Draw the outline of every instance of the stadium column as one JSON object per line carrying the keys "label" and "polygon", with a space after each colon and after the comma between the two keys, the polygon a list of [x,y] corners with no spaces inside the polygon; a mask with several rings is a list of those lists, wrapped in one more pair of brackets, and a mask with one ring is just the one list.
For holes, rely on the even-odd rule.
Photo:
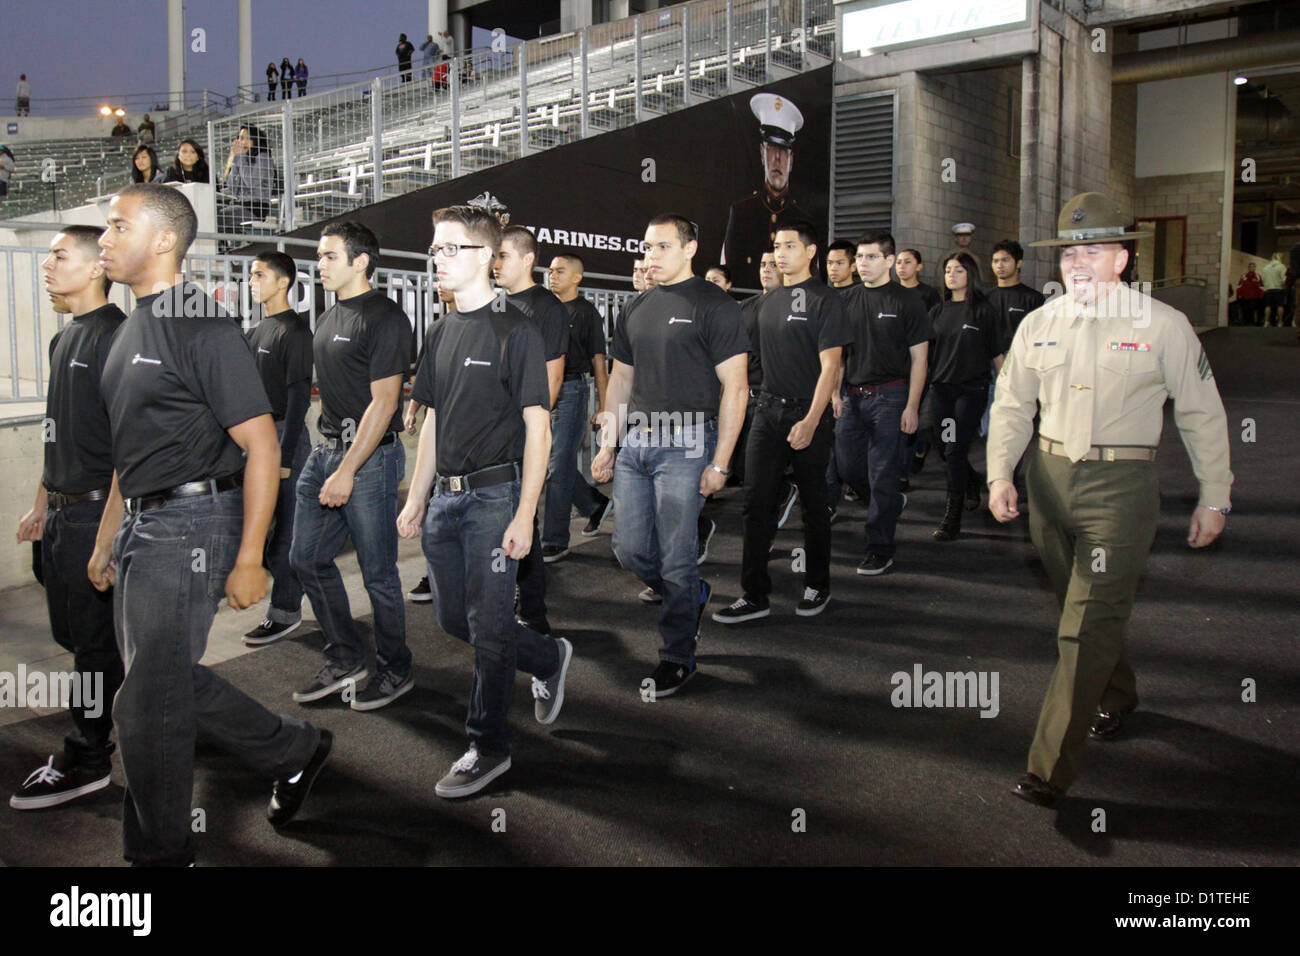
{"label": "stadium column", "polygon": [[185,34],[183,0],[168,0],[168,69],[170,100],[171,110],[183,110],[185,106]]}
{"label": "stadium column", "polygon": [[251,16],[251,0],[238,0],[237,12],[238,28],[238,62],[239,76],[238,83],[241,100],[251,100],[253,95]]}
{"label": "stadium column", "polygon": [[428,34],[436,37],[448,28],[448,0],[428,0]]}

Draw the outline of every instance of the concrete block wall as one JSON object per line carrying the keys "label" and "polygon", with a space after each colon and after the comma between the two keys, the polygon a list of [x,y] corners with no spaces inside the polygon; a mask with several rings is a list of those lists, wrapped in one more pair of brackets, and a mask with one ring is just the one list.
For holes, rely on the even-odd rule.
{"label": "concrete block wall", "polygon": [[1186,235],[1185,272],[1187,276],[1205,280],[1208,292],[1206,297],[1207,315],[1189,317],[1195,325],[1217,325],[1219,303],[1226,291],[1220,287],[1221,235],[1223,176],[1221,170],[1202,173],[1138,178],[1135,182],[1135,216],[1139,218],[1154,217],[1183,216],[1187,218]]}

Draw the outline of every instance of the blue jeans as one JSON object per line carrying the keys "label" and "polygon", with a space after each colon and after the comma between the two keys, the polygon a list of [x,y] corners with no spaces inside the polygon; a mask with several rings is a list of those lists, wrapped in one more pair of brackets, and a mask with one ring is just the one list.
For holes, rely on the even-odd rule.
{"label": "blue jeans", "polygon": [[239,549],[243,523],[243,491],[236,489],[216,495],[173,500],[153,511],[126,515],[113,543],[118,576],[114,593],[114,621],[126,674],[112,709],[127,786],[123,811],[124,858],[142,864],[186,864],[192,857],[191,810],[195,740],[199,731],[268,779],[287,777],[303,769],[319,742],[319,730],[299,720],[274,714],[199,663],[206,649],[208,633]]}
{"label": "blue jeans", "polygon": [[[291,624],[301,620],[301,605],[304,592],[297,575],[289,565],[296,507],[296,487],[309,454],[308,434],[304,430],[295,449],[289,476],[280,482],[273,523],[266,553],[268,567],[273,577],[270,604],[266,617],[274,623]],[[277,423],[277,436],[283,441],[284,422]]]}
{"label": "blue jeans", "polygon": [[436,489],[427,507],[422,537],[433,601],[440,626],[449,634],[471,644],[474,649],[474,673],[466,731],[481,754],[495,757],[509,754],[507,717],[517,668],[542,679],[553,677],[560,665],[558,642],[515,621],[514,595],[518,562],[507,557],[502,548],[503,534],[518,510],[521,482],[516,480],[457,494]]}
{"label": "blue jeans", "polygon": [[552,441],[545,499],[542,544],[568,547],[570,508],[575,506],[581,515],[590,516],[599,503],[596,490],[578,472],[577,457],[587,423],[588,391],[586,379],[566,380],[562,385],[555,408],[551,411]]}
{"label": "blue jeans", "polygon": [[659,627],[663,643],[659,653],[661,660],[693,667],[699,615],[700,585],[697,562],[697,520],[705,499],[698,491],[702,473],[711,461],[717,444],[717,421],[698,424],[663,427],[650,434],[643,429],[631,429],[615,461],[613,495],[617,517],[613,538],[613,550],[621,565],[663,596]]}
{"label": "blue jeans", "polygon": [[[890,559],[895,555],[895,529],[902,507],[900,483],[899,444],[902,438],[901,415],[906,405],[908,385],[882,387],[870,393],[858,396],[846,395],[841,418],[836,423],[835,456],[839,477],[864,500],[870,499],[866,523],[867,553]],[[829,503],[832,508],[838,506],[840,487],[833,485],[829,489]]]}
{"label": "blue jeans", "polygon": [[378,671],[405,678],[411,671],[411,655],[406,643],[402,587],[397,568],[397,489],[404,472],[405,452],[399,439],[378,447],[356,474],[350,500],[339,508],[325,508],[318,499],[323,482],[336,471],[345,453],[321,443],[314,447],[298,482],[295,527],[290,556],[291,569],[297,573],[326,639],[325,656],[330,663],[351,669],[365,664],[365,648],[351,611],[343,580],[334,560],[350,535],[373,611]]}

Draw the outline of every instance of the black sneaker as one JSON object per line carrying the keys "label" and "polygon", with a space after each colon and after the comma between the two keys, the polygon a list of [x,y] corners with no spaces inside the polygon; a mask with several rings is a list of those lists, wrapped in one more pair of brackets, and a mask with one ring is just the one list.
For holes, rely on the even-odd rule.
{"label": "black sneaker", "polygon": [[697,627],[696,640],[698,643],[701,624],[707,605],[711,599],[712,589],[710,584],[705,581],[700,581],[701,586],[699,598],[699,606],[697,614]]}
{"label": "black sneaker", "polygon": [[92,770],[76,764],[71,764],[63,754],[52,755],[46,763],[27,776],[18,792],[12,795],[9,802],[11,808],[19,810],[32,810],[60,805],[107,787],[111,779],[109,770]]}
{"label": "black sneaker", "polygon": [[295,702],[304,703],[319,700],[332,694],[340,692],[349,687],[355,689],[356,684],[368,676],[368,670],[362,665],[349,669],[327,662],[309,684],[301,690],[293,693],[292,698]]}
{"label": "black sneaker", "polygon": [[568,546],[548,545],[544,545],[541,552],[544,563],[548,564],[558,561],[567,556],[570,552]]}
{"label": "black sneaker", "polygon": [[893,558],[883,558],[873,553],[866,556],[856,569],[858,574],[871,576],[883,574],[891,568],[893,563]]}
{"label": "black sneaker", "polygon": [[277,641],[302,625],[300,620],[287,624],[273,622],[269,619],[264,619],[258,627],[245,634],[243,638],[244,645],[255,646],[268,644]]}
{"label": "black sneaker", "polygon": [[401,677],[385,670],[375,675],[364,688],[357,692],[350,703],[351,710],[366,711],[378,709],[390,703],[411,690],[414,686],[414,680],[412,675]]}
{"label": "black sneaker", "polygon": [[795,609],[798,616],[815,616],[821,613],[828,604],[830,596],[829,591],[819,591],[815,589],[806,587],[802,598]]}
{"label": "black sneaker", "polygon": [[965,509],[971,511],[978,509],[980,505],[981,497],[981,482],[978,480],[971,480],[967,482]]}
{"label": "black sneaker", "polygon": [[516,622],[528,628],[541,635],[550,636],[551,630],[548,619],[543,619],[536,621],[530,620],[516,614]]}
{"label": "black sneaker", "polygon": [[435,793],[442,798],[457,798],[472,795],[482,789],[490,782],[510,769],[512,759],[508,756],[495,758],[480,756],[476,748],[472,745],[469,750],[451,766],[448,772],[435,786]]}
{"label": "black sneaker", "polygon": [[715,612],[711,615],[712,621],[723,624],[734,624],[770,616],[770,608],[766,606],[760,606],[742,597],[726,608]]}
{"label": "black sneaker", "polygon": [[780,512],[778,518],[777,527],[782,528],[787,521],[798,498],[798,490],[795,484],[787,482],[788,491],[780,507]]}
{"label": "black sneaker", "polygon": [[267,812],[269,821],[276,827],[286,824],[296,815],[309,793],[316,778],[327,761],[332,748],[333,736],[330,731],[321,728],[318,746],[302,771],[292,777],[275,781]]}
{"label": "black sneaker", "polygon": [[564,638],[558,638],[560,665],[555,674],[544,680],[533,676],[531,689],[535,702],[535,719],[542,724],[550,724],[557,718],[563,704],[565,681],[573,650],[571,642]]}
{"label": "black sneaker", "polygon": [[913,475],[918,474],[922,471],[925,465],[926,459],[926,455],[918,455],[914,454],[911,463],[910,471]]}
{"label": "black sneaker", "polygon": [[653,604],[662,604],[663,598],[662,594],[649,587],[645,587],[642,591],[638,593],[638,598],[642,603]]}
{"label": "black sneaker", "polygon": [[581,532],[582,536],[594,536],[599,532],[612,510],[612,499],[604,498],[601,504],[593,511]]}
{"label": "black sneaker", "polygon": [[910,480],[907,476],[900,479],[900,492],[906,492],[910,490]]}
{"label": "black sneaker", "polygon": [[693,675],[696,670],[674,662],[661,661],[649,678],[650,683],[649,692],[651,700],[674,695]]}
{"label": "black sneaker", "polygon": [[432,602],[433,598],[428,578],[426,574],[417,585],[408,592],[408,596],[409,600],[415,603],[427,603]]}
{"label": "black sneaker", "polygon": [[699,523],[698,530],[698,540],[697,565],[702,565],[707,558],[708,548],[709,543],[716,530],[716,524],[712,519],[702,518]]}

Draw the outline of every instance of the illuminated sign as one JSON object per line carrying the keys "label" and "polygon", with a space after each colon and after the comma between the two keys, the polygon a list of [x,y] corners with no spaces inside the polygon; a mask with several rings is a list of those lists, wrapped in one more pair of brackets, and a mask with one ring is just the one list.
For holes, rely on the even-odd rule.
{"label": "illuminated sign", "polygon": [[876,52],[929,41],[953,39],[1029,25],[1028,0],[894,0],[867,5],[855,4],[842,11],[842,54],[868,56]]}

